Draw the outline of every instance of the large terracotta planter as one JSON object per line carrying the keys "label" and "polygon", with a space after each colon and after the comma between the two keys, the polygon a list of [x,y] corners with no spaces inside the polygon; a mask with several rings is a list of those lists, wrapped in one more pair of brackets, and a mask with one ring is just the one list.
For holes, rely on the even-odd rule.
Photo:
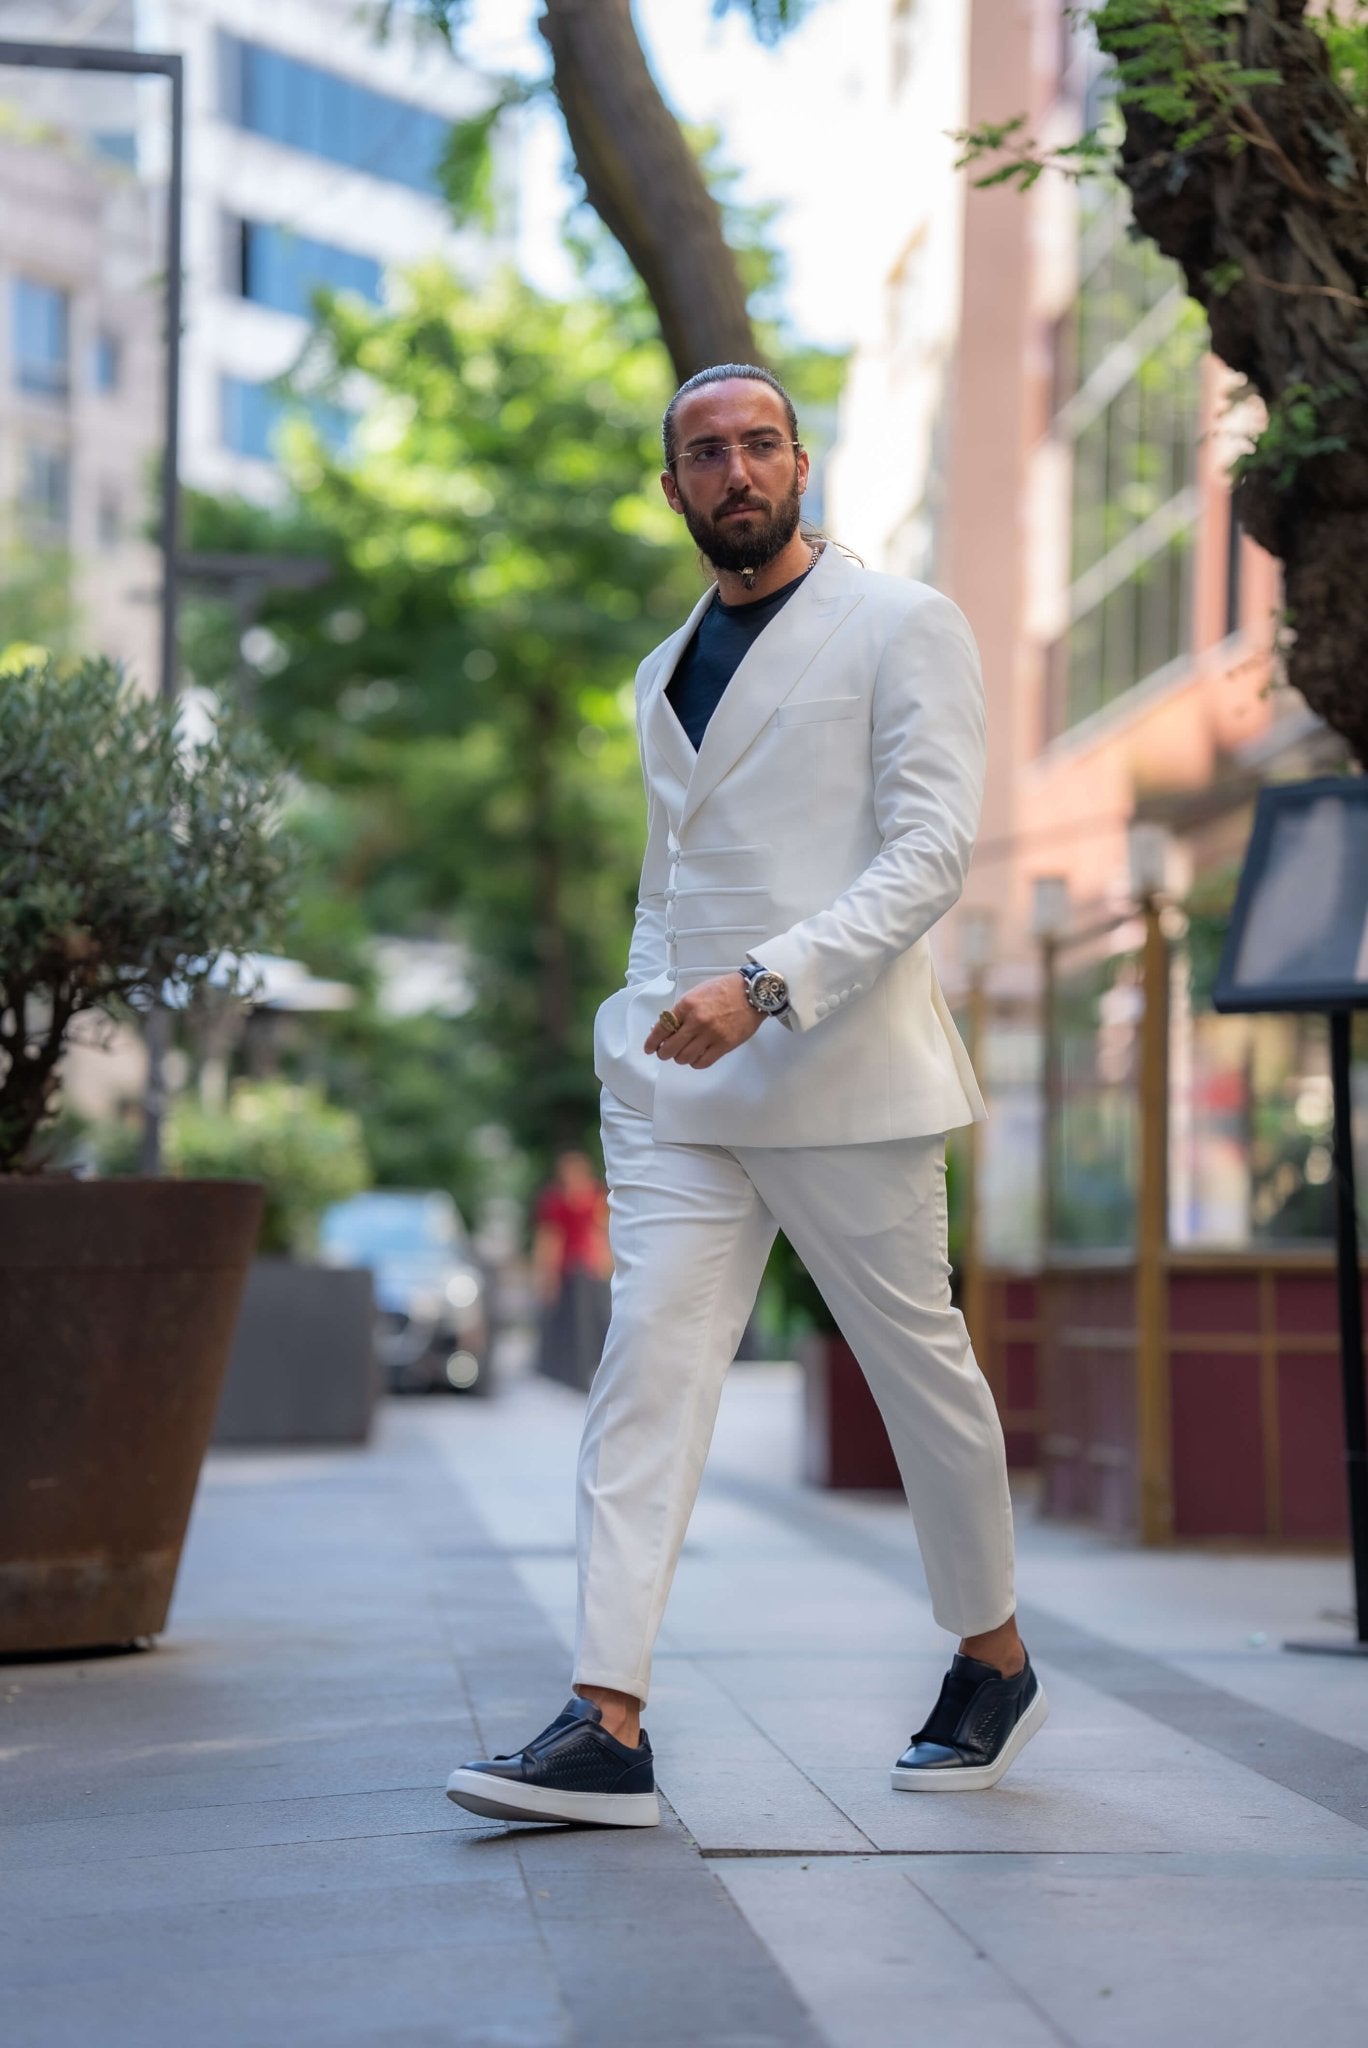
{"label": "large terracotta planter", "polygon": [[0,1178],[0,1654],[128,1644],[161,1631],[165,1624],[201,1462],[210,1438],[245,1278],[257,1238],[264,1193],[255,1181],[82,1180]]}

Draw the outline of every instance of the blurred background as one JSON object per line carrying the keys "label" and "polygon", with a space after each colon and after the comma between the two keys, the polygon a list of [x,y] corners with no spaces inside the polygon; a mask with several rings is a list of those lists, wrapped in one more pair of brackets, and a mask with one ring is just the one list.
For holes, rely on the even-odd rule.
{"label": "blurred background", "polygon": [[[593,1012],[624,964],[644,825],[632,716],[633,670],[700,591],[700,567],[657,490],[659,416],[678,380],[725,350],[768,359],[789,382],[814,459],[814,516],[871,567],[935,583],[967,612],[983,653],[992,740],[983,831],[965,898],[935,934],[939,972],[974,1049],[993,1120],[956,1150],[955,1256],[966,1307],[1019,1465],[1042,1466],[1055,1508],[1132,1530],[1137,1443],[1108,1386],[1143,1369],[1122,1338],[1143,1261],[1163,1262],[1174,1437],[1162,1530],[1324,1539],[1343,1525],[1331,1484],[1335,1423],[1328,1060],[1322,1019],[1215,1017],[1210,981],[1260,785],[1349,766],[1348,749],[1281,680],[1279,571],[1233,518],[1227,470],[1263,418],[1208,349],[1205,321],[1109,176],[980,188],[954,134],[1020,110],[1048,144],[1105,120],[1109,74],[1076,10],[1052,0],[811,0],[807,6],[640,0],[632,48],[575,49],[562,9],[509,0],[454,7],[296,0],[8,0],[0,34],[64,45],[182,52],[186,74],[178,680],[190,718],[254,720],[288,762],[297,890],[280,952],[254,962],[255,996],[205,991],[173,1019],[163,1149],[175,1170],[260,1173],[271,1191],[264,1254],[371,1268],[392,1386],[490,1386],[500,1339],[519,1358],[569,1270],[584,1278],[553,1352],[572,1381],[592,1359],[605,1275],[595,1238]],[[166,81],[0,66],[0,647],[108,653],[156,688],[162,588],[156,537],[166,360],[164,227],[170,146]],[[109,1171],[134,1165],[148,1077],[144,1038],[132,1025],[79,1046],[65,1067],[62,1156]],[[822,1312],[782,1254],[762,1302],[753,1348],[786,1357]],[[1184,1444],[1200,1447],[1232,1402],[1249,1410],[1248,1455],[1222,1486],[1185,1481]],[[672,116],[637,162],[602,141],[640,96],[643,56]],[[659,200],[678,196],[695,287],[668,275]],[[690,220],[677,149],[719,205],[722,237]],[[1160,1241],[1145,1240],[1145,1158],[1163,1161]],[[1142,1088],[1146,1021],[1165,1050],[1162,1096]]]}

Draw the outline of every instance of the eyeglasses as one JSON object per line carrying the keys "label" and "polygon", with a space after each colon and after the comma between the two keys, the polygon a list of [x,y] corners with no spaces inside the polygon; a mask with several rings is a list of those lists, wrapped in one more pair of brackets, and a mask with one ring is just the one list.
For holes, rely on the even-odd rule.
{"label": "eyeglasses", "polygon": [[771,431],[754,434],[735,444],[708,442],[691,449],[680,451],[672,461],[671,467],[683,462],[691,464],[696,472],[703,475],[720,473],[726,466],[730,453],[740,451],[750,464],[762,467],[772,464],[783,458],[787,450],[801,448],[801,443]]}

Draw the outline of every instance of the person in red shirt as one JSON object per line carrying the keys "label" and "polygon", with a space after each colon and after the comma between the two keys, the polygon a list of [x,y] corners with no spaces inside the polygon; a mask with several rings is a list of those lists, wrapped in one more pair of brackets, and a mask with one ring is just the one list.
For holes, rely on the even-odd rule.
{"label": "person in red shirt", "polygon": [[586,1390],[598,1365],[609,1321],[609,1277],[613,1269],[608,1244],[608,1205],[606,1189],[586,1153],[568,1149],[557,1157],[554,1179],[536,1200],[532,1264],[542,1316],[539,1371],[570,1385]]}

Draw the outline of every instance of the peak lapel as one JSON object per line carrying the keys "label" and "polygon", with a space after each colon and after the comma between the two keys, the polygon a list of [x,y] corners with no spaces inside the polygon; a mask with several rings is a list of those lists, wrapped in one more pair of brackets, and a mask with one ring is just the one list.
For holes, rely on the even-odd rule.
{"label": "peak lapel", "polygon": [[677,780],[682,788],[687,786],[697,764],[695,751],[666,697],[665,692],[681,657],[716,590],[711,585],[699,600],[682,626],[661,645],[653,676],[646,689],[642,706],[642,732],[645,745]]}
{"label": "peak lapel", "polygon": [[824,643],[862,599],[858,573],[829,542],[816,566],[787,604],[760,634],[739,665],[707,727],[689,781],[680,824],[680,830],[754,740],[780,703],[788,696]]}

